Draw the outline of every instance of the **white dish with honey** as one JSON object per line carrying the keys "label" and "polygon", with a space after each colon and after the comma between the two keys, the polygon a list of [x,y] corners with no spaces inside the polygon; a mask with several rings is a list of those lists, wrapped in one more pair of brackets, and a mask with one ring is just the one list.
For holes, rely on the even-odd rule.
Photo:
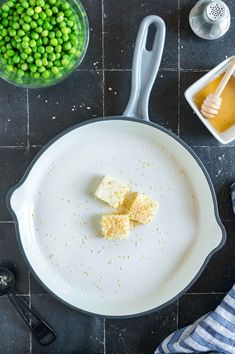
{"label": "white dish with honey", "polygon": [[210,119],[206,119],[202,114],[200,110],[201,109],[201,105],[204,100],[209,94],[213,93],[219,84],[227,68],[231,61],[234,56],[227,59],[221,63],[197,81],[186,90],[185,95],[186,99],[194,111],[202,122],[213,135],[220,143],[225,144],[232,142],[235,138],[235,72],[230,79],[221,96],[222,100],[222,105],[218,115],[214,118]]}
{"label": "white dish with honey", "polygon": [[[88,312],[110,316],[120,316],[138,314],[160,306],[171,300],[186,288],[200,271],[207,257],[222,241],[222,231],[215,208],[215,197],[202,168],[189,151],[180,143],[165,132],[136,120],[100,120],[73,129],[48,146],[46,152],[39,156],[23,181],[13,193],[9,202],[18,219],[20,239],[25,254],[37,276],[51,291],[68,304]],[[150,223],[133,228],[130,233],[130,237],[124,240],[108,240],[101,237],[97,229],[101,215],[113,213],[114,209],[93,197],[101,180],[106,175],[112,176],[133,191],[141,194],[139,202],[147,201],[143,194],[158,202],[159,206],[156,215],[139,221]],[[136,219],[136,210],[131,209],[131,218]],[[124,227],[128,227],[128,220],[129,216],[124,219]],[[101,189],[101,198],[108,198]],[[117,207],[114,199],[108,201]]]}

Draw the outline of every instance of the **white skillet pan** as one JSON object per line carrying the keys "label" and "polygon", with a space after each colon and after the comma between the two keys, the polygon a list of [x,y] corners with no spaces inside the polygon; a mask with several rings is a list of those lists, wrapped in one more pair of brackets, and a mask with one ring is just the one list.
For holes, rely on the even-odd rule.
{"label": "white skillet pan", "polygon": [[[77,309],[98,315],[111,316],[134,316],[158,309],[173,301],[191,286],[199,276],[213,253],[223,246],[226,237],[224,228],[219,218],[215,194],[211,181],[205,169],[193,151],[175,135],[163,128],[150,122],[148,118],[148,103],[150,92],[159,68],[165,37],[165,25],[161,18],[149,15],[141,24],[136,43],[133,64],[131,97],[123,116],[94,119],[75,126],[67,130],[48,143],[32,162],[22,180],[9,192],[7,200],[9,209],[15,220],[19,245],[32,271],[39,281],[52,293],[65,303]],[[141,226],[135,229],[127,241],[108,241],[97,236],[99,215],[111,210],[94,198],[93,193],[101,178],[107,174],[129,185],[134,190],[146,193],[159,202],[159,210],[153,222],[146,226]],[[155,25],[157,30],[151,51],[146,50],[146,40],[150,25]]]}

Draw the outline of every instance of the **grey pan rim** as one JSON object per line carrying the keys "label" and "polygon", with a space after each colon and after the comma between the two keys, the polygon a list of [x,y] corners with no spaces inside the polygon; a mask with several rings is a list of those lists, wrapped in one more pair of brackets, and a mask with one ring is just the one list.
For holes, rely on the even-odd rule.
{"label": "grey pan rim", "polygon": [[[214,254],[224,246],[227,236],[225,228],[221,221],[219,214],[217,200],[214,188],[210,177],[205,167],[194,151],[181,139],[176,135],[165,128],[160,126],[155,123],[148,121],[143,121],[138,119],[121,116],[111,116],[109,117],[96,118],[79,123],[65,130],[49,141],[38,153],[31,162],[22,178],[16,185],[11,188],[7,194],[6,201],[8,209],[12,216],[15,223],[16,235],[17,243],[21,253],[28,267],[35,278],[39,283],[45,289],[58,300],[72,309],[79,311],[88,315],[102,318],[119,319],[126,319],[138,317],[151,314],[164,308],[175,302],[177,300],[196,282],[206,267],[209,261]],[[171,137],[183,146],[192,156],[196,161],[206,177],[212,195],[214,208],[214,212],[217,223],[222,232],[222,237],[219,245],[209,253],[197,274],[185,288],[170,300],[161,305],[139,313],[128,315],[117,315],[115,316],[99,314],[87,311],[70,304],[48,288],[38,276],[32,267],[26,255],[21,240],[18,219],[11,206],[10,201],[13,193],[24,183],[32,169],[38,160],[47,150],[55,142],[68,133],[83,126],[99,122],[103,122],[105,121],[124,121],[135,122],[140,124],[144,124],[161,131]]]}

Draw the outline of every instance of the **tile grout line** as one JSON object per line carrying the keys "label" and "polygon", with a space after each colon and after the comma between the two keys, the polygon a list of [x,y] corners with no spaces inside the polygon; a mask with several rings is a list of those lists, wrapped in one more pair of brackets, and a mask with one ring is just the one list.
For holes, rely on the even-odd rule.
{"label": "tile grout line", "polygon": [[179,137],[180,135],[180,100],[180,89],[181,84],[180,79],[181,81],[180,68],[180,33],[180,0],[178,0],[178,6],[177,4],[178,12],[178,24],[177,28],[178,34],[178,104],[177,108],[178,112],[178,120],[177,133]]}
{"label": "tile grout line", "polygon": [[102,100],[102,104],[103,116],[105,116],[105,81],[104,60],[104,0],[102,0],[101,3],[101,12],[102,20],[101,18],[102,28],[102,79],[103,83],[102,88],[102,96],[103,94]]}
{"label": "tile grout line", "polygon": [[[30,272],[29,270],[29,275],[28,279],[29,283],[29,302],[30,310],[32,306],[31,291],[31,277]],[[30,354],[32,353],[32,334],[30,330],[29,335],[29,344]],[[31,320],[30,321],[31,323]]]}
{"label": "tile grout line", "polygon": [[26,99],[27,115],[27,133],[26,131],[27,135],[27,147],[26,145],[28,152],[30,147],[29,140],[29,93],[27,88],[26,90]]}
{"label": "tile grout line", "polygon": [[179,298],[177,301],[177,305],[176,303],[177,307],[176,320],[176,328],[178,331],[179,327]]}
{"label": "tile grout line", "polygon": [[0,219],[0,224],[14,224],[14,221],[13,220],[7,221],[1,221]]}
{"label": "tile grout line", "polygon": [[197,295],[224,295],[227,293],[225,292],[202,292],[204,293],[197,292],[199,293],[195,292],[187,292],[189,293],[185,293],[184,296]]}
{"label": "tile grout line", "polygon": [[104,317],[104,324],[103,339],[104,353],[105,354],[106,354],[106,320]]}

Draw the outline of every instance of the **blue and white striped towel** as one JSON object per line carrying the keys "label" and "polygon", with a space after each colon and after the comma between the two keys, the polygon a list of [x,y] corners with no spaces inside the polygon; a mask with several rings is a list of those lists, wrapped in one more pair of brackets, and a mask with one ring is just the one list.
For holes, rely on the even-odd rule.
{"label": "blue and white striped towel", "polygon": [[[191,325],[181,329],[173,333],[167,338],[163,342],[157,349],[154,354],[173,353],[208,353],[235,354],[235,284],[230,292],[226,296],[216,310],[204,316]],[[232,194],[232,205],[235,214],[235,183],[231,186]]]}

